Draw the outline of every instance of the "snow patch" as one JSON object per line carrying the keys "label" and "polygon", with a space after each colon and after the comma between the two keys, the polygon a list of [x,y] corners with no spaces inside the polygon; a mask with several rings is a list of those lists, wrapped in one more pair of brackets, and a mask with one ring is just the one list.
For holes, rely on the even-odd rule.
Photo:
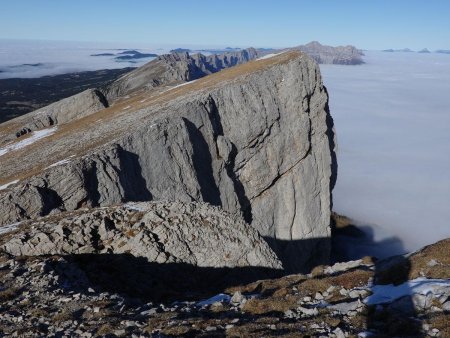
{"label": "snow patch", "polygon": [[281,54],[283,53],[270,53],[272,54],[268,54],[256,59],[257,60],[262,60],[271,58]]}
{"label": "snow patch", "polygon": [[19,222],[15,223],[3,226],[0,227],[0,235],[2,235],[8,233],[17,229],[17,227],[23,222]]}
{"label": "snow patch", "polygon": [[123,206],[131,210],[140,211],[138,212],[143,212],[147,211],[147,206],[146,208],[145,203],[127,203]]}
{"label": "snow patch", "polygon": [[211,305],[217,302],[222,302],[229,303],[231,300],[231,296],[221,293],[210,298],[196,303],[197,306],[204,306]]}
{"label": "snow patch", "polygon": [[12,181],[2,185],[0,185],[0,190],[3,190],[7,188],[11,185],[15,184],[15,183],[19,182],[19,180],[16,180]]}
{"label": "snow patch", "polygon": [[370,288],[373,294],[365,299],[364,302],[368,305],[372,305],[390,303],[405,296],[410,296],[417,294],[426,295],[430,293],[437,295],[441,294],[443,288],[450,289],[450,279],[428,279],[421,277],[416,279],[408,281],[402,284],[395,286],[391,284],[387,285],[375,285]]}
{"label": "snow patch", "polygon": [[191,81],[190,81],[176,85],[170,88],[169,90],[170,90],[180,87],[193,83],[198,80],[193,80]]}
{"label": "snow patch", "polygon": [[55,133],[57,129],[56,125],[55,127],[39,130],[32,132],[31,136],[18,142],[12,143],[0,148],[0,156],[1,156],[9,152],[18,150],[30,145],[34,143],[39,140],[49,136]]}
{"label": "snow patch", "polygon": [[69,158],[65,159],[62,160],[54,163],[47,167],[45,168],[47,169],[61,165],[66,164],[71,162],[70,158],[74,157],[74,155],[70,156]]}
{"label": "snow patch", "polygon": [[126,110],[130,108],[131,108],[131,106],[127,106],[125,107],[121,110]]}

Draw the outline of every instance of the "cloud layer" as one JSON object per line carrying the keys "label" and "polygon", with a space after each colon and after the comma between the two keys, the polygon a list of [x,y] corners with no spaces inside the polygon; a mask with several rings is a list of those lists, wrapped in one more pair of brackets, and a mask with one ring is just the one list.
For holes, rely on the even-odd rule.
{"label": "cloud layer", "polygon": [[359,66],[322,65],[321,69],[324,82],[330,94],[330,109],[335,121],[339,146],[338,155],[339,172],[337,185],[334,191],[334,207],[336,211],[351,217],[365,225],[372,225],[375,241],[382,241],[391,235],[401,239],[405,250],[410,251],[443,238],[450,237],[450,77],[450,55],[432,54],[366,52],[366,64]]}
{"label": "cloud layer", "polygon": [[114,54],[120,53],[120,49],[136,49],[144,53],[151,53],[160,54],[168,51],[170,47],[161,47],[123,46],[115,44],[95,43],[57,42],[0,40],[0,79],[16,77],[22,78],[39,77],[49,75],[54,75],[72,72],[105,69],[112,69],[128,67],[136,67],[144,64],[153,58],[123,61],[119,62],[114,55],[110,56],[90,56],[93,54],[101,54],[103,53]]}

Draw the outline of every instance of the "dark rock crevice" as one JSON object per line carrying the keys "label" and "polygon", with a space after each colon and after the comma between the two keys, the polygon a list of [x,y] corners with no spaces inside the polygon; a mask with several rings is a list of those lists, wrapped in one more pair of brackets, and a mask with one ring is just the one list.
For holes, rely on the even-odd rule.
{"label": "dark rock crevice", "polygon": [[[229,142],[231,149],[228,155],[228,158],[224,159],[225,163],[224,164],[227,175],[231,180],[239,203],[241,212],[245,221],[250,224],[253,219],[251,204],[249,199],[246,194],[245,189],[237,174],[235,167],[235,161],[238,151],[236,146],[230,141]],[[218,106],[213,98],[210,95],[205,106],[208,112],[208,115],[210,119],[214,134],[214,138],[216,145],[216,152],[219,154],[217,147],[217,140],[218,136],[224,136],[223,127],[221,122],[221,118]]]}
{"label": "dark rock crevice", "polygon": [[52,210],[57,209],[65,210],[64,209],[64,203],[62,199],[55,190],[51,189],[52,188],[47,187],[47,184],[44,180],[45,184],[44,187],[35,186],[42,200],[42,204],[40,216],[44,216],[49,214]]}
{"label": "dark rock crevice", "polygon": [[[330,189],[330,196],[332,196],[332,192],[337,181],[338,167],[336,151],[337,149],[336,136],[335,132],[334,121],[330,113],[329,105],[328,100],[325,106],[326,118],[326,126],[327,124],[326,134],[328,141],[330,151],[331,155],[331,166]],[[325,86],[323,88],[327,97],[329,97],[328,92]],[[331,199],[331,210],[333,206],[332,198]]]}
{"label": "dark rock crevice", "polygon": [[83,204],[90,204],[92,207],[99,206],[99,202],[101,197],[98,189],[99,189],[98,173],[97,164],[94,160],[87,169],[82,171],[82,174],[84,185],[86,192],[86,196],[84,200],[79,202],[79,207],[86,206]]}
{"label": "dark rock crevice", "polygon": [[124,191],[123,197],[124,201],[148,201],[152,200],[152,194],[148,189],[146,180],[143,176],[139,157],[138,155],[124,149],[119,145],[117,145],[117,153],[120,165],[120,170],[118,170],[119,181]]}
{"label": "dark rock crevice", "polygon": [[203,200],[213,205],[221,206],[222,204],[220,197],[220,191],[214,177],[214,172],[212,164],[212,157],[209,146],[205,138],[197,126],[186,118],[183,118],[193,150],[192,160]]}

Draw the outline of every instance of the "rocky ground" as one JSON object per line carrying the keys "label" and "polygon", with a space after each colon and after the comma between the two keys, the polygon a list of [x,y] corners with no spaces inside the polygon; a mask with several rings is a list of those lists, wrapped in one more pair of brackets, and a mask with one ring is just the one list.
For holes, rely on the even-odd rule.
{"label": "rocky ground", "polygon": [[[169,263],[161,264],[142,258],[143,253],[126,247],[131,238],[143,238],[142,219],[150,230],[157,214],[166,221],[166,229],[177,224],[175,214],[180,209],[187,210],[187,219],[204,218],[217,225],[220,209],[194,204],[176,204],[171,213],[166,203],[144,203],[150,211],[144,212],[137,210],[136,206],[103,208],[80,215],[83,211],[26,222],[1,235],[0,272],[1,276],[0,307],[0,329],[3,336],[68,337],[266,337],[274,336],[293,337],[362,337],[425,336],[448,337],[450,333],[450,239],[439,242],[413,254],[376,262],[369,258],[326,266],[318,266],[309,275],[297,274],[272,278],[281,271],[275,269],[215,268],[183,263],[183,259],[171,259]],[[100,230],[98,235],[90,231],[72,238],[64,224],[70,224],[74,235],[77,222],[89,229],[89,219],[100,217],[117,238],[113,241],[117,246],[106,247],[107,229]],[[28,251],[26,257],[17,247],[19,239]],[[169,243],[165,251],[175,256],[176,246],[171,251]],[[124,219],[133,220],[133,225],[129,230]],[[170,233],[173,238],[181,237],[175,231]],[[277,267],[272,257],[265,260]],[[105,221],[106,212],[110,217],[112,222]],[[217,242],[217,251],[225,246]],[[65,240],[57,239],[60,231]],[[245,284],[264,277],[273,277]],[[224,238],[239,237],[235,234]],[[120,252],[120,244],[126,249]],[[192,248],[199,247],[194,242]],[[148,245],[148,250],[156,246]]]}

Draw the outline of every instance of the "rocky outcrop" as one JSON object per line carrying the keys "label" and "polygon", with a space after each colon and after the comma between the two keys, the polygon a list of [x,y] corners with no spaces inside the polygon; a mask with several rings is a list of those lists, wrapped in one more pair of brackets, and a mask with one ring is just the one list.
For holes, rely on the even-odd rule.
{"label": "rocky outcrop", "polygon": [[116,207],[84,209],[77,212],[44,218],[29,223],[3,243],[1,250],[15,256],[94,254],[130,254],[136,257],[145,257],[149,262],[164,263],[184,263],[201,267],[243,267],[248,266],[281,269],[281,264],[273,252],[253,228],[248,226],[240,217],[227,214],[218,208],[205,204],[193,203],[143,202]]}
{"label": "rocky outcrop", "polygon": [[[6,154],[2,163],[2,176],[12,180],[18,175],[34,174],[0,192],[0,220],[3,225],[31,217],[89,206],[104,206],[128,201],[155,200],[206,201],[234,214],[242,214],[267,240],[290,271],[307,270],[316,264],[328,261],[330,248],[330,227],[331,192],[336,176],[333,123],[328,110],[328,96],[322,82],[317,64],[305,55],[295,51],[229,69],[198,80],[194,83],[165,92],[154,98],[143,95],[132,100],[145,101],[140,109],[130,106],[125,107],[130,113],[110,111],[101,124],[82,127],[68,125],[63,134],[55,133],[50,140],[44,139],[22,151],[22,156],[27,156],[29,162],[24,163],[13,153]],[[51,166],[43,158],[67,159]],[[39,155],[32,151],[34,146],[39,146]]]}
{"label": "rocky outcrop", "polygon": [[323,45],[316,41],[303,45],[293,48],[303,52],[311,56],[314,60],[320,64],[335,64],[352,65],[356,65],[364,63],[362,57],[363,53],[359,50],[353,46],[342,46],[334,47]]}

